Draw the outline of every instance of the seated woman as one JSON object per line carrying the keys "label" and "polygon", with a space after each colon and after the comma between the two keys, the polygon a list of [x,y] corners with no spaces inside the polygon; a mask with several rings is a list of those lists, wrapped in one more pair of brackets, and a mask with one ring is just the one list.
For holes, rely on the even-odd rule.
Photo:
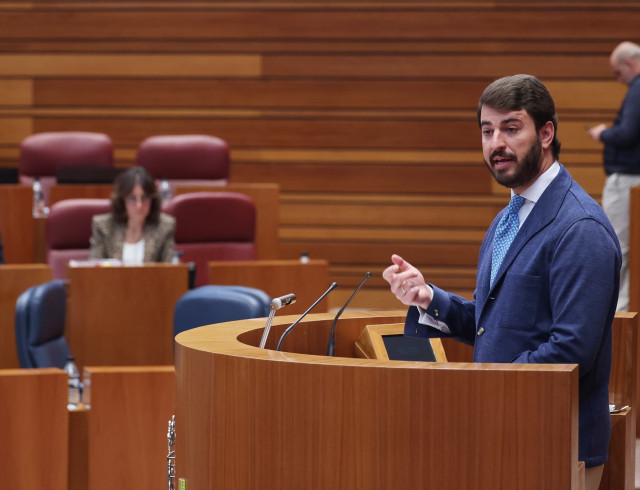
{"label": "seated woman", "polygon": [[119,175],[115,181],[111,198],[112,213],[93,216],[90,254],[90,259],[105,259],[110,258],[121,259],[125,265],[138,265],[144,262],[171,262],[174,248],[175,218],[161,212],[161,202],[153,179],[143,167],[132,167]]}

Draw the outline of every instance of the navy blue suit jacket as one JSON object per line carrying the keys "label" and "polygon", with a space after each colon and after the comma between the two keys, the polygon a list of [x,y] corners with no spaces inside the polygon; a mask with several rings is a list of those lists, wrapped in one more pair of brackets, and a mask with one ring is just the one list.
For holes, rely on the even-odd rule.
{"label": "navy blue suit jacket", "polygon": [[[562,165],[560,172],[544,192],[521,227],[502,263],[493,287],[489,285],[494,232],[504,210],[495,218],[484,239],[480,250],[476,288],[473,301],[446,292],[434,286],[434,298],[426,313],[448,325],[454,337],[474,345],[474,362],[563,363],[579,364],[579,428],[579,456],[588,468],[604,463],[607,459],[610,430],[610,417],[608,407],[608,387],[611,364],[611,327],[617,302],[621,259],[620,249],[615,233],[600,206],[573,180]],[[429,327],[418,324],[417,308],[412,307],[408,313],[405,335],[440,336]]]}

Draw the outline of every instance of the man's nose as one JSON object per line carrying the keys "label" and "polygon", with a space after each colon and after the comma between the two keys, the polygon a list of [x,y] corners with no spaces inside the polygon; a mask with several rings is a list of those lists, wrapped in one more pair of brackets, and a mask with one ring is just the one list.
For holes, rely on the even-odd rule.
{"label": "man's nose", "polygon": [[498,149],[505,148],[506,144],[504,134],[500,131],[495,130],[497,131],[494,131],[492,136],[491,145],[492,149]]}

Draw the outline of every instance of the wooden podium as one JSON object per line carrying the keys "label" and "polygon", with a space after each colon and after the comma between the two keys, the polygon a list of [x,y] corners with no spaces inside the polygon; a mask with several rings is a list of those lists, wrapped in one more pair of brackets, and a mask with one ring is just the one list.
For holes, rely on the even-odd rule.
{"label": "wooden podium", "polygon": [[264,326],[264,318],[200,327],[176,336],[176,476],[185,480],[187,488],[210,489],[315,489],[338,488],[361,489],[418,488],[494,490],[498,488],[538,489],[582,489],[585,474],[578,461],[578,368],[574,365],[529,365],[407,362],[355,358],[355,342],[366,325],[404,322],[405,312],[346,312],[336,325],[336,358],[323,356],[334,314],[311,314],[283,341],[282,352],[272,350],[286,327],[298,318],[293,316],[276,317],[266,349],[257,348]]}

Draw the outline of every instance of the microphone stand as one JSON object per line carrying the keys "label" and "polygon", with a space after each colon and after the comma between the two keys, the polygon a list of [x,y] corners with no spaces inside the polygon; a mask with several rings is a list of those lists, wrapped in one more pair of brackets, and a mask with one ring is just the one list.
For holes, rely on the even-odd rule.
{"label": "microphone stand", "polygon": [[333,282],[329,288],[299,317],[295,322],[286,329],[280,338],[276,349],[278,352],[284,339],[290,332],[310,311],[331,291],[337,287],[337,283]]}
{"label": "microphone stand", "polygon": [[333,321],[330,334],[327,350],[327,356],[334,356],[335,338],[335,329],[338,319],[348,305],[356,294],[361,288],[371,275],[371,272],[366,272],[365,276],[361,282],[354,291],[336,315]]}

